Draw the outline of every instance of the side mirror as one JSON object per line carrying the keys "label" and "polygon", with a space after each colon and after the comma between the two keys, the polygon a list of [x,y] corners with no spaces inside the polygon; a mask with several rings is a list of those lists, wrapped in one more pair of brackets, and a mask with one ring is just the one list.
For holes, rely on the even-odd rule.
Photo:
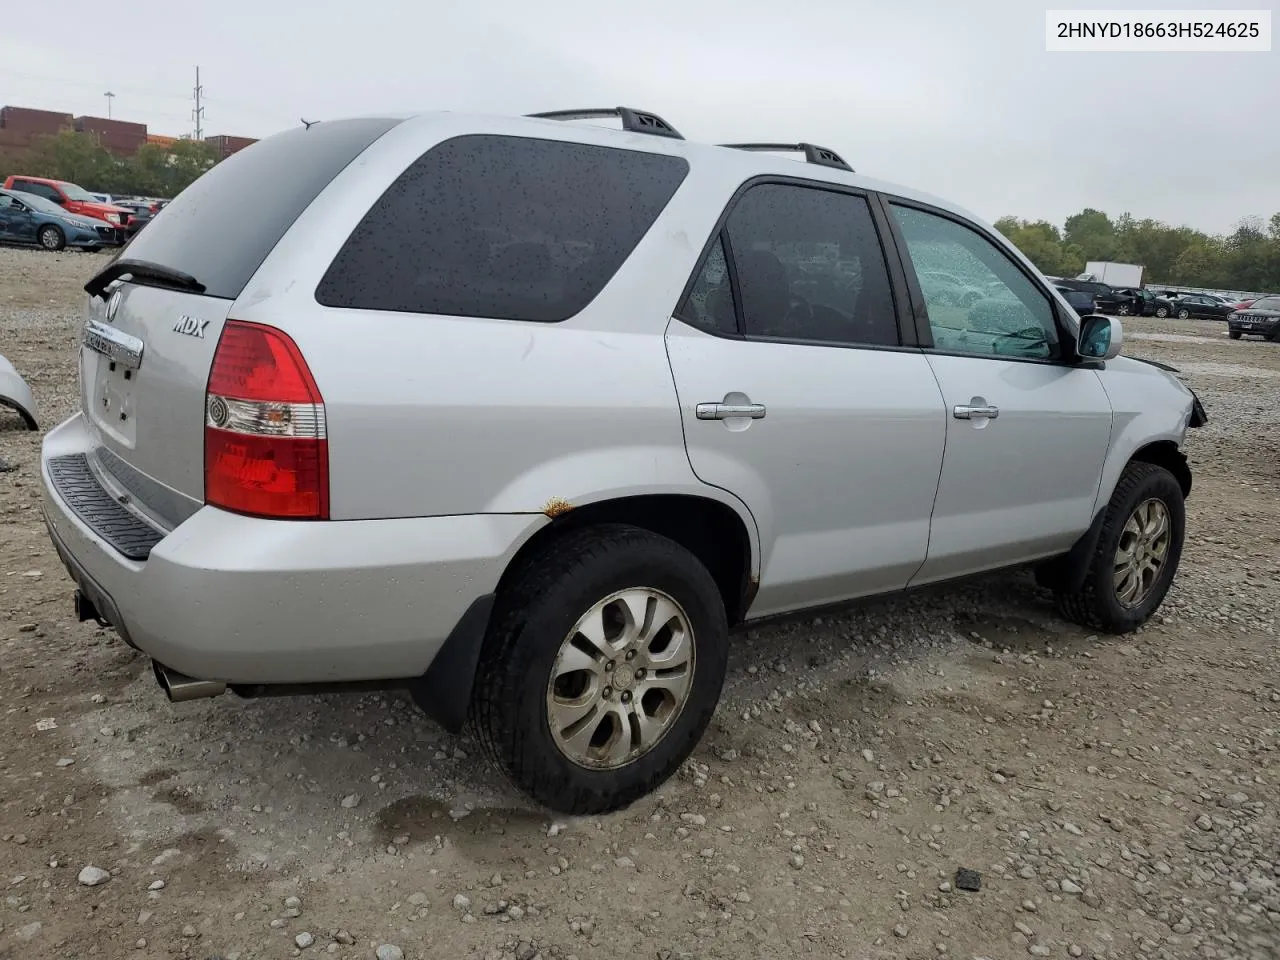
{"label": "side mirror", "polygon": [[1119,355],[1123,342],[1123,332],[1120,322],[1114,318],[1098,314],[1093,314],[1082,318],[1077,344],[1077,352],[1083,359],[1107,361]]}

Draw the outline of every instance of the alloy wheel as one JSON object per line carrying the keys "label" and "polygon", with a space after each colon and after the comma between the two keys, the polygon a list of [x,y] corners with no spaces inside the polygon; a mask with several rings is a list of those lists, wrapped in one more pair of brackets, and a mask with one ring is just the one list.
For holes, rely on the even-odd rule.
{"label": "alloy wheel", "polygon": [[695,667],[695,638],[687,614],[673,598],[657,589],[636,587],[616,592],[594,604],[575,625],[561,645],[551,672],[546,695],[546,716],[556,747],[573,763],[590,769],[611,770],[630,764],[656,746],[670,730],[689,698]]}
{"label": "alloy wheel", "polygon": [[1114,558],[1114,588],[1118,602],[1125,608],[1136,608],[1150,595],[1163,572],[1168,560],[1172,530],[1168,508],[1161,499],[1152,498],[1144,501],[1136,507],[1123,527]]}

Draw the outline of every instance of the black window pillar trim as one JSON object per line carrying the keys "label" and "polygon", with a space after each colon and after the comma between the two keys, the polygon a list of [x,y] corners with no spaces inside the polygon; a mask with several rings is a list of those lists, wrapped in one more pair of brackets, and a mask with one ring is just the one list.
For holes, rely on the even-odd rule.
{"label": "black window pillar trim", "polygon": [[[745,337],[745,315],[735,257],[726,226],[721,226],[716,234],[726,263],[726,279],[729,285],[730,296],[733,304],[735,321],[735,333],[740,337]],[[710,255],[710,247],[695,271],[695,281],[705,267],[706,260]]]}
{"label": "black window pillar trim", "polygon": [[873,195],[873,207],[879,218],[884,224],[889,241],[886,245],[886,255],[891,254],[905,294],[902,298],[904,318],[900,320],[900,333],[905,343],[926,349],[934,347],[934,342],[925,299],[903,235],[890,209],[889,198],[878,192]]}

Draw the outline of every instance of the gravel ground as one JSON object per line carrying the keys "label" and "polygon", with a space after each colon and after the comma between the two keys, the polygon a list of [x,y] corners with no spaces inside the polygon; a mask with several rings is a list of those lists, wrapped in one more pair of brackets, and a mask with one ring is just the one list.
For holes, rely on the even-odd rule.
{"label": "gravel ground", "polygon": [[[1275,652],[1280,560],[1280,346],[1227,339],[1222,323],[1131,320],[1126,350],[1178,365],[1204,399],[1212,421],[1188,442],[1196,480],[1182,569],[1162,612],[1130,639],[1090,636],[1060,621],[1024,572],[862,605],[846,614],[748,630],[737,638],[724,702],[695,758],[657,795],[609,817],[556,822],[527,806],[479,763],[473,743],[441,733],[398,694],[167,704],[142,657],[71,615],[70,588],[39,521],[38,438],[1,411],[0,529],[0,958],[458,958],[1012,957],[1280,958],[1279,673]],[[84,281],[102,256],[0,249],[0,349],[32,383],[45,429],[76,409],[75,347]],[[980,873],[980,890],[960,889],[959,867]]]}

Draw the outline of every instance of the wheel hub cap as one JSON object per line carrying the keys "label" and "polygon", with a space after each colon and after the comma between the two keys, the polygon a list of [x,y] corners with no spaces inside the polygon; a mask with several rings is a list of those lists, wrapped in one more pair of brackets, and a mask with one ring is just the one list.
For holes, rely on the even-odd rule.
{"label": "wheel hub cap", "polygon": [[672,597],[653,588],[632,588],[612,594],[592,606],[563,641],[552,668],[546,695],[547,720],[554,742],[565,757],[576,764],[593,769],[614,769],[627,765],[649,751],[669,732],[687,701],[694,673],[695,649],[693,633],[686,613]]}
{"label": "wheel hub cap", "polygon": [[1168,508],[1162,501],[1153,498],[1140,503],[1134,510],[1122,530],[1114,561],[1114,586],[1118,603],[1127,608],[1137,607],[1150,595],[1166,566],[1171,539],[1171,527]]}

